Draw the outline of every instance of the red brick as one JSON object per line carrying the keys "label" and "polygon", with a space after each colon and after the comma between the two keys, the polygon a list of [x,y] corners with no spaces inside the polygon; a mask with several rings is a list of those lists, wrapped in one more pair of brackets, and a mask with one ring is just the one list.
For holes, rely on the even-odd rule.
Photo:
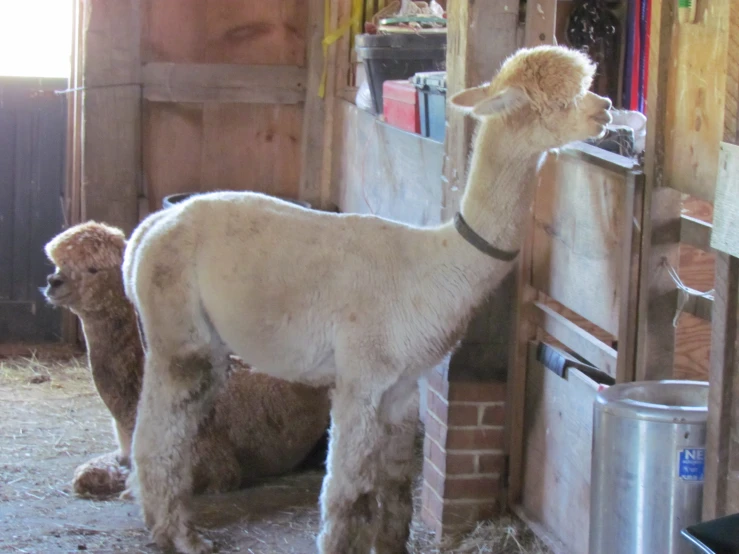
{"label": "red brick", "polygon": [[445,482],[444,487],[444,499],[491,499],[496,497],[500,492],[500,479],[495,477],[457,478],[448,477]]}
{"label": "red brick", "polygon": [[480,454],[478,463],[479,473],[484,474],[496,473],[499,474],[503,471],[505,457],[503,453],[498,454]]}
{"label": "red brick", "polygon": [[497,510],[496,502],[492,501],[486,501],[478,503],[456,503],[452,502],[445,502],[441,521],[444,526],[456,525],[472,526],[478,522],[491,519],[496,514]]}
{"label": "red brick", "polygon": [[450,402],[458,401],[473,402],[505,402],[506,398],[506,382],[451,382],[449,385],[449,391],[447,397]]}
{"label": "red brick", "polygon": [[447,426],[436,419],[433,414],[429,413],[425,423],[425,434],[436,442],[443,448],[446,444],[448,432]]}
{"label": "red brick", "polygon": [[428,412],[433,413],[442,422],[447,422],[448,406],[447,402],[436,392],[430,388],[428,390]]}
{"label": "red brick", "polygon": [[503,448],[504,434],[502,427],[492,429],[488,428],[468,429],[449,429],[446,435],[446,450],[486,450]]}
{"label": "red brick", "polygon": [[488,406],[483,409],[483,413],[481,421],[482,425],[497,425],[501,426],[505,424],[506,410],[505,404],[504,405]]}
{"label": "red brick", "polygon": [[441,497],[443,497],[445,482],[445,476],[436,469],[432,464],[424,463],[423,468],[423,472],[424,484],[437,493]]}
{"label": "red brick", "polygon": [[425,459],[430,461],[443,475],[446,471],[446,453],[438,444],[427,435],[424,440],[424,455]]}
{"label": "red brick", "polygon": [[449,475],[456,475],[471,474],[475,473],[475,462],[476,454],[447,454],[446,459],[446,473]]}
{"label": "red brick", "polygon": [[478,425],[479,413],[479,406],[472,404],[467,404],[451,403],[448,408],[447,425],[451,427],[454,426],[474,426]]}

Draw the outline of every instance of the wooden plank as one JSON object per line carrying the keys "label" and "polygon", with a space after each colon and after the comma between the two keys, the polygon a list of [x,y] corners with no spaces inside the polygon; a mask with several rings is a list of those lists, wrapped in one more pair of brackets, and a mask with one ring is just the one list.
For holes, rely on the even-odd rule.
{"label": "wooden plank", "polygon": [[261,64],[297,65],[304,66],[306,62],[305,42],[308,17],[308,3],[303,0],[281,0],[277,2],[236,2],[228,0],[143,0],[145,28],[143,39],[143,59],[148,62]]}
{"label": "wooden plank", "polygon": [[525,46],[533,46],[556,43],[557,4],[557,0],[535,0],[527,4],[526,15],[525,42]]}
{"label": "wooden plank", "polygon": [[441,180],[441,168],[443,156],[443,146],[436,142],[401,130],[381,122],[376,117],[342,100],[338,105],[343,127],[341,131],[342,141],[334,155],[335,166],[334,173],[340,186],[338,201],[339,208],[344,212],[376,214],[391,219],[421,226],[440,224],[440,206],[442,201]]}
{"label": "wooden plank", "polygon": [[641,251],[645,181],[643,172],[629,171],[627,175],[623,216],[621,224],[621,270],[619,288],[620,304],[619,308],[618,353],[616,376],[617,383],[629,382],[634,380],[638,343],[637,331],[639,283],[640,277]]}
{"label": "wooden plank", "polygon": [[13,269],[14,231],[15,219],[19,214],[15,211],[14,198],[15,183],[13,178],[15,161],[16,115],[14,111],[0,108],[0,261],[0,265],[3,269],[0,273],[0,300],[10,300],[13,296]]}
{"label": "wooden plank", "polygon": [[732,454],[732,430],[736,424],[737,394],[739,386],[739,378],[737,372],[737,349],[736,339],[739,329],[737,309],[739,305],[739,259],[720,252],[716,261],[715,301],[713,319],[711,343],[711,362],[709,380],[709,410],[708,415],[704,491],[703,496],[703,516],[704,520],[720,517],[729,513],[729,503],[728,490],[730,471],[734,469]]}
{"label": "wooden plank", "polygon": [[713,232],[711,238],[711,245],[714,249],[739,257],[739,145],[723,142],[720,147],[720,156],[714,208],[714,215]]}
{"label": "wooden plank", "polygon": [[[731,0],[703,0],[698,9],[695,23],[678,23],[673,20],[672,43],[668,71],[668,87],[663,95],[649,97],[665,104],[666,114],[665,126],[657,126],[665,135],[664,176],[669,186],[710,202],[714,195],[719,154],[718,145],[724,134],[724,110],[726,94],[726,77],[729,17]],[[655,74],[650,69],[650,81]]]}
{"label": "wooden plank", "polygon": [[624,216],[627,189],[625,174],[605,170],[573,157],[563,156],[549,156],[542,173],[548,176],[543,178],[537,192],[537,200],[534,212],[535,226],[534,243],[533,286],[615,336],[619,333],[620,282],[621,278]]}
{"label": "wooden plank", "polygon": [[731,2],[730,6],[729,25],[729,42],[727,53],[726,96],[724,120],[724,140],[735,144],[739,143],[739,3],[735,2]]}
{"label": "wooden plank", "polygon": [[615,349],[601,341],[566,318],[548,306],[540,302],[533,302],[526,310],[526,318],[532,322],[570,349],[587,360],[594,366],[612,377],[616,378],[617,353]]}
{"label": "wooden plank", "polygon": [[13,259],[12,264],[11,299],[20,301],[30,299],[29,290],[32,280],[30,270],[31,233],[30,229],[33,209],[31,189],[32,175],[33,137],[33,119],[38,119],[38,114],[35,118],[29,110],[20,108],[16,117],[15,138],[15,147],[13,165],[13,230]]}
{"label": "wooden plank", "polygon": [[593,404],[599,385],[574,368],[568,369],[566,378],[561,378],[535,360],[535,343],[529,349],[526,388],[526,410],[524,424],[524,479],[522,504],[528,514],[565,546],[565,552],[572,554],[588,554],[591,457],[593,414]]}
{"label": "wooden plank", "polygon": [[711,247],[711,243],[712,224],[690,216],[683,214],[681,218],[680,242],[704,251],[710,251]]}
{"label": "wooden plank", "polygon": [[536,297],[536,291],[531,286],[532,277],[533,243],[534,232],[533,217],[529,217],[520,253],[516,276],[516,300],[513,311],[513,332],[509,349],[510,358],[506,408],[506,450],[509,456],[509,470],[506,500],[509,506],[515,506],[521,503],[523,491],[524,448],[524,427],[526,403],[526,385],[530,342],[536,338],[536,325],[528,316],[528,312]]}
{"label": "wooden plank", "polygon": [[146,100],[162,102],[232,102],[278,104],[295,104],[306,101],[306,86],[307,74],[304,68],[296,66],[265,65],[207,64],[186,64],[160,62],[145,64],[142,69],[143,95]]}
{"label": "wooden plank", "polygon": [[327,208],[329,200],[328,194],[323,195],[321,184],[323,168],[323,159],[325,107],[324,99],[319,96],[324,62],[322,42],[324,31],[324,15],[325,0],[310,0],[308,4],[309,8],[307,55],[308,62],[307,77],[307,89],[305,100],[302,129],[301,148],[301,164],[302,170],[300,176],[299,197],[317,207]]}
{"label": "wooden plank", "polygon": [[85,90],[83,94],[83,122],[82,212],[81,219],[93,219],[117,226],[129,234],[138,222],[138,199],[141,175],[140,117],[141,113],[140,96],[140,43],[141,17],[139,0],[99,0],[84,3],[86,29],[84,39],[83,70]]}

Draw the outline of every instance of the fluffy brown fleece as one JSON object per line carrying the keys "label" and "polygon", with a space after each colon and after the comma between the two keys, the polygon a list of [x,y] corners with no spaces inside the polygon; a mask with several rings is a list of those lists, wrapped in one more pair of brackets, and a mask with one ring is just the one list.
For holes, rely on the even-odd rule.
{"label": "fluffy brown fleece", "polygon": [[[124,490],[129,472],[131,444],[143,374],[144,356],[135,310],[125,295],[122,282],[121,265],[126,244],[125,236],[120,230],[100,223],[88,222],[73,227],[59,234],[46,245],[46,255],[56,266],[56,272],[49,276],[44,294],[51,304],[68,308],[81,318],[93,379],[100,396],[113,417],[119,450],[98,457],[78,467],[74,476],[74,489],[78,494],[95,496],[116,494]],[[259,477],[277,475],[295,469],[319,444],[327,429],[330,403],[327,389],[295,384],[252,372],[242,364],[235,362],[226,385],[216,398],[214,407],[200,428],[193,452],[194,492],[221,492],[236,489]]]}

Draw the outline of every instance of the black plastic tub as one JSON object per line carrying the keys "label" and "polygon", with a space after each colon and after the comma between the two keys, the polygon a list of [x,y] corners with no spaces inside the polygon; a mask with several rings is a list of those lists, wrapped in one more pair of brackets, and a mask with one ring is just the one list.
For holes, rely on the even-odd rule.
{"label": "black plastic tub", "polygon": [[695,554],[739,554],[739,513],[690,526],[681,531],[682,536],[691,543]]}
{"label": "black plastic tub", "polygon": [[408,79],[419,72],[442,71],[446,70],[446,33],[409,33],[397,33],[384,35],[374,35],[364,34],[356,36],[356,49],[359,59],[364,63],[373,103],[374,113],[378,114],[382,113],[383,101],[382,90],[384,81]]}
{"label": "black plastic tub", "polygon": [[[162,208],[168,208],[176,204],[184,201],[191,197],[201,193],[177,193],[164,197],[162,203]],[[274,197],[309,209],[312,208],[311,204],[307,202],[293,199],[277,195],[272,195]]]}

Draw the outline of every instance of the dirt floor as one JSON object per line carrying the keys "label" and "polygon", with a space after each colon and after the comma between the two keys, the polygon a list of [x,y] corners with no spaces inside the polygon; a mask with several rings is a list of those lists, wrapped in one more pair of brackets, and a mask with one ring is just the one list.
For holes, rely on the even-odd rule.
{"label": "dirt floor", "polygon": [[[94,500],[79,498],[71,491],[71,480],[75,467],[93,457],[114,450],[114,442],[110,419],[91,382],[85,359],[76,352],[58,349],[52,352],[0,359],[0,552],[42,553],[93,552],[155,553],[160,551],[151,543],[135,503],[116,499]],[[236,493],[198,498],[194,508],[198,524],[222,552],[243,552],[253,554],[311,554],[316,552],[315,541],[319,521],[317,501],[323,475],[320,471],[309,471],[268,481]],[[411,551],[418,554],[469,553],[508,554],[518,553],[543,554],[548,552],[519,521],[506,519],[480,526],[475,532],[455,543],[441,547],[419,521],[413,522]]]}

